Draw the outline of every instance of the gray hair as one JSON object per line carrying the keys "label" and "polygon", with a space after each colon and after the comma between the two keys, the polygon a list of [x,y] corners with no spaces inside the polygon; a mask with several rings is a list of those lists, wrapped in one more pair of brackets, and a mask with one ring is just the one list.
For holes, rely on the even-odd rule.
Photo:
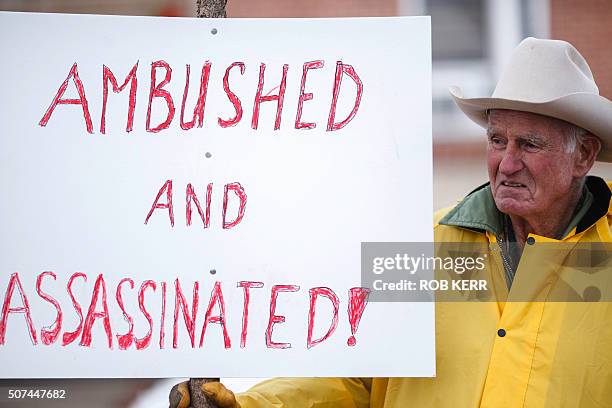
{"label": "gray hair", "polygon": [[[582,146],[587,138],[591,133],[585,129],[581,127],[568,122],[566,122],[569,128],[567,132],[564,135],[564,139],[563,141],[565,153],[571,154],[575,152],[577,147]],[[488,122],[491,113],[494,109],[486,109],[485,114]]]}
{"label": "gray hair", "polygon": [[584,141],[589,133],[588,131],[580,127],[575,125],[571,125],[571,129],[565,134],[564,139],[564,144],[566,153],[574,153],[577,147],[583,145]]}

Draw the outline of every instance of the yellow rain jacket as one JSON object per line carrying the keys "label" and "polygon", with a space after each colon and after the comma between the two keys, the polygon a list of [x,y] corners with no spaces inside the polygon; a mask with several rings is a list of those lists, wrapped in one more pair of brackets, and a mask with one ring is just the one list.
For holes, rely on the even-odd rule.
{"label": "yellow rain jacket", "polygon": [[[546,261],[542,249],[546,243],[563,243],[562,249],[553,252],[562,260],[576,243],[612,243],[612,213],[611,196],[612,184],[595,177],[589,177],[586,184],[589,192],[588,211],[577,214],[562,241],[532,235],[525,246],[510,291],[506,284],[502,259],[498,251],[491,250],[486,270],[495,296],[492,301],[476,302],[437,302],[436,307],[436,378],[280,378],[266,381],[237,396],[242,408],[267,407],[315,408],[348,407],[396,408],[403,407],[577,407],[612,407],[612,275],[609,244],[604,244],[608,252],[594,262],[588,273],[595,277],[601,301],[550,301],[552,294],[574,293],[580,296],[590,289],[581,287],[572,274],[585,274],[585,269],[578,271]],[[435,242],[478,242],[494,247],[500,235],[500,214],[495,206],[489,186],[485,185],[473,192],[455,207],[436,216]],[[533,299],[524,299],[525,293],[533,293]]]}

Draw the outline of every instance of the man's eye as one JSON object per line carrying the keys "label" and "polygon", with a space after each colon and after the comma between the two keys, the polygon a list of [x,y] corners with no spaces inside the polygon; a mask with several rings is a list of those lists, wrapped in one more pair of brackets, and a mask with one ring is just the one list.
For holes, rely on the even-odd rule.
{"label": "man's eye", "polygon": [[500,138],[496,137],[493,137],[489,139],[489,143],[494,147],[496,148],[500,148],[504,146],[505,145],[504,141]]}
{"label": "man's eye", "polygon": [[523,145],[525,151],[530,152],[536,152],[540,150],[540,146],[530,142],[525,142]]}

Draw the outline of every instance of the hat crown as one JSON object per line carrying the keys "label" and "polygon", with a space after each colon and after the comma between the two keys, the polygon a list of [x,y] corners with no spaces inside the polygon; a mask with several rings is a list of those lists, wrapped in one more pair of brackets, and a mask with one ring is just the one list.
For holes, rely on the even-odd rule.
{"label": "hat crown", "polygon": [[568,42],[557,40],[545,40],[533,38],[527,38],[517,46],[499,80],[492,97],[526,101],[531,102],[545,102],[571,94],[578,93],[600,94],[595,82],[591,71],[584,57]]}

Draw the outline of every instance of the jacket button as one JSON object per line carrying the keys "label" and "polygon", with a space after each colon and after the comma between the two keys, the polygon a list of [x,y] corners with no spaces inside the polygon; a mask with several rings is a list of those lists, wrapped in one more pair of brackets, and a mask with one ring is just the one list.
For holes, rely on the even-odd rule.
{"label": "jacket button", "polygon": [[532,237],[528,237],[526,241],[527,243],[527,244],[531,245],[535,244],[535,239]]}
{"label": "jacket button", "polygon": [[500,337],[504,337],[506,335],[506,331],[503,329],[499,329],[497,332],[498,336]]}

